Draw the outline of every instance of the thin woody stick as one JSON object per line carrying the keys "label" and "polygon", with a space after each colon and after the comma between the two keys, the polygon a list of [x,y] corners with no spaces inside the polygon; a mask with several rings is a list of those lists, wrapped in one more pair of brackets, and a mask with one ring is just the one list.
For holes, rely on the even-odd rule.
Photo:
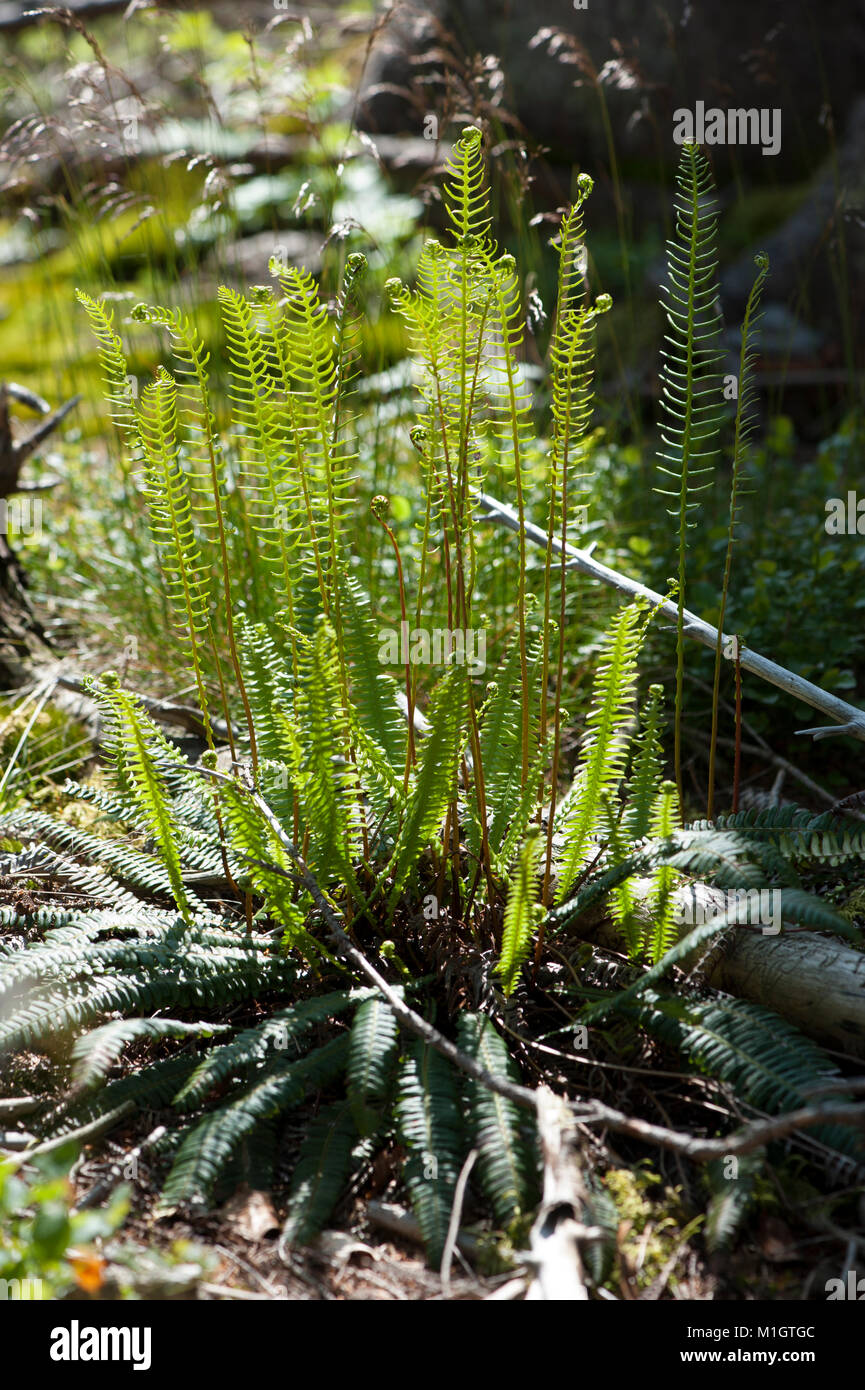
{"label": "thin woody stick", "polygon": [[[839,722],[835,725],[804,729],[796,732],[819,739],[844,732],[865,742],[865,712],[744,646],[730,636],[722,633],[722,643],[729,650],[738,651],[741,668],[781,689],[786,693]],[[656,592],[599,562],[588,551],[567,544],[568,566],[617,589],[633,598],[644,597],[669,618],[675,620],[677,616],[677,605]],[[488,519],[519,533],[519,518],[512,508],[486,493],[480,493],[478,500]],[[717,647],[718,629],[689,611],[685,610],[685,634],[713,650]],[[548,542],[546,532],[527,521],[524,528],[526,538],[546,549]],[[554,536],[551,547],[558,553],[561,548],[561,542]]]}

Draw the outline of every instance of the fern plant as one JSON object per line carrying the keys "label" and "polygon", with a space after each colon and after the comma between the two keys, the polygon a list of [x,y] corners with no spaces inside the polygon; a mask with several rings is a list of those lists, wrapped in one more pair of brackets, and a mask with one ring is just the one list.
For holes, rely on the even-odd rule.
{"label": "fern plant", "polygon": [[[421,538],[413,568],[383,504],[375,505],[402,625],[409,613],[466,634],[476,621],[480,540],[476,513],[492,458],[511,482],[521,524],[533,508],[549,522],[537,632],[522,528],[518,543],[513,631],[484,690],[457,651],[426,681],[409,655],[397,679],[381,656],[374,605],[357,578],[349,509],[356,460],[349,441],[360,259],[350,257],[332,318],[309,274],[275,267],[278,287],[219,293],[231,367],[231,424],[226,428],[199,334],[181,314],[153,305],[134,315],[167,332],[175,360],[137,400],[109,308],[81,295],[96,334],[116,419],[139,470],[166,596],[200,708],[206,751],[191,764],[111,672],[89,687],[101,711],[108,786],[68,786],[68,798],[94,817],[87,829],[28,808],[3,811],[2,833],[21,843],[20,865],[41,865],[79,897],[76,906],[33,916],[36,938],[19,951],[0,940],[0,1051],[68,1040],[75,1068],[73,1089],[39,1117],[44,1142],[103,1125],[137,1107],[170,1111],[162,1209],[207,1205],[254,1155],[267,1180],[280,1118],[297,1106],[316,1104],[288,1193],[285,1241],[309,1240],[381,1146],[401,1146],[405,1184],[433,1262],[444,1252],[458,1175],[469,1149],[477,1150],[479,1192],[502,1229],[530,1210],[537,1194],[536,1137],[515,1108],[405,1031],[390,1003],[358,979],[326,928],[333,911],[410,1001],[415,995],[487,1073],[517,1079],[504,1000],[519,1008],[535,935],[533,977],[588,915],[609,903],[639,973],[629,986],[597,998],[576,972],[580,1018],[616,1020],[659,1037],[760,1105],[786,1104],[825,1069],[822,1054],[802,1052],[795,1078],[770,1054],[777,1085],[755,1086],[766,1021],[747,1015],[754,1064],[744,1064],[740,1021],[662,992],[664,979],[692,952],[730,924],[725,917],[682,934],[674,909],[676,885],[696,874],[726,888],[782,883],[801,920],[843,934],[850,925],[800,886],[800,862],[863,855],[859,828],[798,812],[680,826],[680,798],[663,776],[661,691],[652,687],[639,716],[638,656],[652,613],[638,602],[615,613],[601,646],[573,787],[563,798],[564,558],[587,454],[594,331],[609,301],[589,302],[581,258],[586,179],[561,231],[558,309],[553,333],[551,459],[543,488],[530,465],[534,418],[523,361],[521,289],[514,262],[493,243],[481,135],[470,127],[456,143],[444,186],[448,239],[424,244],[415,290],[390,281],[390,299],[409,327],[422,404],[412,435],[422,470]],[[677,243],[671,251],[670,349],[665,390],[668,458],[679,484],[679,665],[676,703],[678,768],[685,535],[695,479],[713,440],[713,221],[703,204],[707,176],[698,151],[684,152]],[[235,558],[258,547],[270,581],[258,594]],[[562,548],[561,593],[554,633],[553,542]],[[649,878],[648,909],[639,907],[639,878]]]}

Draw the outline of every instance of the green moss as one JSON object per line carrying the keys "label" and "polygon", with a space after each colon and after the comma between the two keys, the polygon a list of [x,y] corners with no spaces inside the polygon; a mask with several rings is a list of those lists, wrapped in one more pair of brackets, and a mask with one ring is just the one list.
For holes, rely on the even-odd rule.
{"label": "green moss", "polygon": [[[655,1280],[679,1248],[683,1247],[702,1222],[702,1215],[689,1221],[683,1207],[680,1188],[664,1187],[661,1177],[646,1164],[632,1169],[615,1169],[608,1172],[602,1180],[620,1216],[619,1249],[639,1288],[646,1288]],[[669,1279],[670,1287],[676,1287],[675,1272]]]}

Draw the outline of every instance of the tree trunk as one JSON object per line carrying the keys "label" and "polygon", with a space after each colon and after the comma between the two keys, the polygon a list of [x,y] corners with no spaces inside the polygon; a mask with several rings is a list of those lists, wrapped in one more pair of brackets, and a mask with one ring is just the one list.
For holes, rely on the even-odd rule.
{"label": "tree trunk", "polygon": [[[20,474],[26,460],[43,440],[55,429],[77,402],[77,396],[53,412],[46,402],[26,388],[10,383],[0,384],[0,687],[6,690],[16,688],[44,674],[45,668],[56,665],[57,659],[27,594],[26,575],[8,539],[10,518],[14,513],[8,499],[19,494],[32,494],[53,486],[53,480],[37,485],[22,481]],[[19,401],[44,417],[32,432],[17,438],[13,432],[9,409],[9,398]],[[40,507],[38,499],[29,506]]]}

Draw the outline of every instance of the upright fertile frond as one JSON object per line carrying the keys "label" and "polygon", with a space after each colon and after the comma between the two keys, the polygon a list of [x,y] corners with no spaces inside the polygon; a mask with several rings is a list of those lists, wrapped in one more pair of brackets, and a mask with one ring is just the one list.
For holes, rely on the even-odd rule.
{"label": "upright fertile frond", "polygon": [[258,540],[265,563],[273,570],[289,613],[289,621],[293,623],[293,593],[303,569],[304,548],[302,542],[303,518],[301,487],[289,464],[295,449],[290,413],[281,397],[267,315],[260,300],[269,293],[263,288],[254,302],[231,288],[219,287],[218,296],[227,339],[232,381],[232,415],[241,445],[243,468],[243,487],[249,511],[250,524]]}
{"label": "upright fertile frond", "polygon": [[76,298],[86,311],[92,331],[97,341],[106,390],[106,399],[109,405],[112,419],[130,445],[134,454],[139,453],[133,379],[129,373],[128,363],[121,341],[114,328],[114,313],[106,307],[104,300],[96,300],[81,290],[75,290]]}
{"label": "upright fertile frond", "polygon": [[334,408],[334,444],[338,442],[345,415],[345,402],[352,382],[358,373],[360,364],[360,330],[362,321],[357,298],[358,285],[367,268],[366,256],[355,251],[347,256],[341,289],[337,302],[337,309],[334,330],[334,352],[336,364],[336,398]]}
{"label": "upright fertile frond", "polygon": [[462,1140],[462,1121],[455,1076],[450,1063],[437,1052],[419,1041],[411,1042],[401,1065],[396,1111],[399,1134],[408,1156],[404,1169],[404,1177],[425,1244],[429,1263],[436,1268],[440,1262],[447,1233],[461,1158]]}
{"label": "upright fertile frond", "polygon": [[594,184],[588,175],[582,173],[578,180],[578,198],[563,217],[559,238],[559,267],[555,324],[550,349],[552,380],[551,528],[560,490],[564,519],[568,514],[568,496],[563,492],[572,455],[581,463],[582,445],[592,411],[592,372],[594,352],[594,332],[598,315],[611,307],[610,295],[601,295],[592,309],[586,299],[584,204]]}
{"label": "upright fertile frond", "polygon": [[303,473],[302,483],[309,511],[308,521],[319,547],[325,611],[331,614],[339,635],[339,601],[336,578],[343,565],[343,536],[353,480],[351,473],[352,459],[335,436],[338,375],[330,324],[312,277],[305,271],[293,268],[277,271],[285,302],[282,315],[275,327],[274,334],[281,370],[284,374],[292,420],[299,442],[299,465]]}
{"label": "upright fertile frond", "polygon": [[659,455],[669,467],[660,466],[661,473],[676,480],[677,486],[664,494],[677,498],[678,506],[671,514],[680,517],[694,508],[691,494],[706,485],[694,481],[709,471],[708,462],[717,452],[717,432],[722,418],[718,336],[721,328],[716,246],[717,214],[709,165],[696,144],[684,144],[678,172],[675,208],[675,238],[667,242],[667,282],[662,291],[668,327],[662,352],[661,432],[664,446]]}
{"label": "upright fertile frond", "polygon": [[610,625],[599,654],[581,762],[569,804],[564,808],[562,829],[565,842],[559,873],[557,901],[563,902],[589,856],[592,837],[602,818],[604,798],[615,792],[623,775],[630,741],[626,728],[631,718],[635,690],[637,657],[645,634],[645,610],[641,605],[633,604],[621,610]]}
{"label": "upright fertile frond", "polygon": [[117,681],[106,676],[95,688],[99,701],[110,709],[117,723],[126,752],[125,771],[129,780],[129,787],[147,820],[168,874],[176,904],[187,921],[191,911],[189,898],[183,879],[175,813],[163,784],[158,753],[166,740],[142,709],[136,697],[123,690]]}
{"label": "upright fertile frond", "polygon": [[180,419],[189,443],[191,481],[196,510],[200,510],[202,525],[220,527],[224,482],[224,457],[211,400],[208,366],[210,355],[193,321],[180,311],[142,303],[132,310],[132,317],[138,321],[152,323],[167,329],[177,362],[176,376],[179,383]]}
{"label": "upright fertile frond", "polygon": [[723,653],[724,627],[728,599],[737,513],[740,497],[744,456],[756,416],[754,372],[754,337],[760,317],[759,304],[764,281],[769,271],[768,256],[759,255],[754,258],[758,271],[748,298],[742,327],[732,465],[728,536],[722,585],[714,668],[707,801],[707,819],[711,820],[713,812],[716,750],[721,666]]}
{"label": "upright fertile frond", "polygon": [[151,532],[158,553],[167,595],[176,616],[176,623],[188,648],[198,698],[211,742],[209,704],[205,680],[206,644],[212,640],[210,624],[210,582],[195,533],[188,479],[180,461],[175,383],[168,373],[160,368],[155,384],[142,392],[142,406],[138,418],[144,461],[144,493],[147,501]]}
{"label": "upright fertile frond", "polygon": [[445,812],[454,795],[458,762],[461,750],[466,680],[464,667],[452,667],[439,681],[433,693],[428,714],[430,729],[406,803],[404,818],[386,875],[393,880],[388,902],[391,911],[395,908],[409,875],[423,851],[440,831]]}
{"label": "upright fertile frond", "polygon": [[587,292],[586,269],[587,260],[585,238],[584,204],[593,190],[594,182],[588,173],[583,172],[577,178],[577,197],[564,213],[559,230],[557,247],[559,261],[557,281],[556,328],[565,315],[580,307],[585,300]]}
{"label": "upright fertile frond", "polygon": [[465,237],[486,238],[491,222],[488,187],[485,177],[482,134],[478,128],[465,127],[456,143],[446,168],[443,196],[452,232],[457,239]]}
{"label": "upright fertile frond", "polygon": [[236,647],[234,609],[225,512],[225,473],[223,451],[212,405],[208,372],[209,354],[194,324],[178,310],[170,311],[158,306],[139,304],[133,312],[134,318],[162,325],[168,329],[178,363],[183,407],[182,418],[187,437],[190,460],[190,499],[202,527],[214,531],[217,543],[224,617],[230,655],[238,691],[244,707],[253,772],[257,771],[257,744]]}
{"label": "upright fertile frond", "polygon": [[519,557],[517,587],[517,618],[521,681],[521,774],[523,785],[527,781],[529,764],[530,695],[526,643],[526,559],[524,483],[525,455],[530,426],[531,394],[519,357],[523,342],[523,321],[522,300],[514,257],[505,256],[490,264],[490,293],[493,305],[493,330],[489,337],[490,370],[487,375],[496,429],[500,463],[509,456],[512,460],[519,520]]}
{"label": "upright fertile frond", "polygon": [[548,727],[547,690],[552,625],[552,573],[554,540],[559,544],[559,600],[555,694],[552,736],[553,749],[543,899],[548,902],[552,872],[553,836],[560,770],[561,723],[564,673],[568,548],[573,539],[575,502],[585,486],[586,437],[593,407],[593,372],[596,318],[611,307],[610,295],[601,295],[593,309],[588,305],[584,237],[583,204],[594,186],[590,177],[584,174],[579,176],[577,201],[564,215],[560,234],[556,316],[550,351],[552,374],[552,440],[549,471],[549,501],[544,578],[542,681],[540,724],[541,743],[546,741]]}
{"label": "upright fertile frond", "polygon": [[708,483],[696,481],[707,476],[717,449],[717,436],[723,412],[719,338],[721,323],[717,277],[716,208],[709,165],[696,145],[684,144],[678,171],[675,210],[675,238],[668,241],[668,282],[663,291],[667,325],[662,352],[660,472],[674,484],[658,490],[677,500],[670,514],[678,518],[678,605],[675,749],[676,779],[681,801],[681,725],[684,670],[685,559],[690,515],[696,505],[693,495]]}
{"label": "upright fertile frond", "polygon": [[530,834],[524,845],[510,886],[504,918],[501,953],[497,969],[502,978],[502,990],[506,998],[512,993],[518,981],[523,964],[528,957],[532,935],[538,918],[537,862],[541,844],[540,829],[536,827]]}

